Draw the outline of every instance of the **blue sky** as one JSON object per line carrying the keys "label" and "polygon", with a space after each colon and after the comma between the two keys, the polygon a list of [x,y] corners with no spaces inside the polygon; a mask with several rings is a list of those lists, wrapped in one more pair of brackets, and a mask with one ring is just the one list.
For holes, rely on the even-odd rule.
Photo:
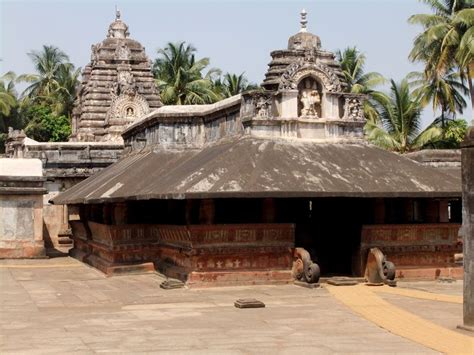
{"label": "blue sky", "polygon": [[[244,73],[252,81],[261,84],[273,50],[286,48],[288,37],[299,31],[299,12],[304,7],[308,13],[308,29],[322,38],[322,48],[333,51],[355,45],[367,56],[366,70],[379,72],[388,78],[401,79],[410,71],[421,70],[423,66],[410,63],[407,58],[413,39],[420,29],[406,22],[411,14],[430,12],[429,8],[416,0],[371,0],[255,1],[156,1],[73,1],[12,1],[0,0],[1,31],[0,74],[12,70],[18,74],[34,72],[26,52],[39,49],[44,44],[52,44],[64,50],[76,66],[83,67],[90,61],[90,46],[105,38],[109,24],[114,20],[116,3],[121,11],[123,20],[129,25],[131,37],[141,42],[152,59],[156,57],[156,49],[168,43],[183,40],[193,44],[198,50],[198,57],[210,57],[212,67],[218,67],[225,72]],[[426,125],[433,117],[433,112],[427,108],[422,118]],[[469,108],[462,116],[467,118],[473,115]]]}

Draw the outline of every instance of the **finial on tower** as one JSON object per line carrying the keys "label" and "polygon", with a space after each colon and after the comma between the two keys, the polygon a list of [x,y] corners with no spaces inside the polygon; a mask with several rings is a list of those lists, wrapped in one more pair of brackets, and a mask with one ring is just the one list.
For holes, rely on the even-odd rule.
{"label": "finial on tower", "polygon": [[306,26],[308,21],[307,22],[307,18],[306,20],[307,13],[305,9],[303,9],[300,14],[301,18],[300,22],[301,26],[300,32],[307,32]]}
{"label": "finial on tower", "polygon": [[120,11],[117,6],[116,4],[115,6],[116,20],[120,20],[121,15]]}

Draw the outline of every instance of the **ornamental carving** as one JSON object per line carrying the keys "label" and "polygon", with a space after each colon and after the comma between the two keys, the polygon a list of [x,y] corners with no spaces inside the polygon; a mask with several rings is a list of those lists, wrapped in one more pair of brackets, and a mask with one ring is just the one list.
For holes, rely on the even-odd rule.
{"label": "ornamental carving", "polygon": [[255,109],[255,116],[256,118],[265,119],[271,117],[271,108],[272,100],[270,95],[264,94],[257,94],[253,97],[253,101]]}
{"label": "ornamental carving", "polygon": [[150,109],[148,103],[144,97],[138,94],[123,94],[116,97],[112,100],[111,106],[107,114],[107,122],[111,119],[126,119],[129,123],[140,117],[148,113],[149,113]]}
{"label": "ornamental carving", "polygon": [[345,99],[344,110],[344,119],[353,120],[364,120],[364,115],[362,102],[361,102],[360,98],[354,97],[346,97]]}
{"label": "ornamental carving", "polygon": [[122,43],[116,50],[115,53],[115,57],[119,60],[126,60],[124,61],[130,60],[131,56],[131,52],[126,43]]}
{"label": "ornamental carving", "polygon": [[293,63],[288,66],[285,72],[281,77],[280,81],[279,90],[287,90],[296,89],[300,80],[307,76],[312,76],[318,78],[322,83],[325,91],[332,92],[341,92],[341,84],[339,78],[331,68],[321,63],[312,63],[304,60],[302,61],[298,61]]}

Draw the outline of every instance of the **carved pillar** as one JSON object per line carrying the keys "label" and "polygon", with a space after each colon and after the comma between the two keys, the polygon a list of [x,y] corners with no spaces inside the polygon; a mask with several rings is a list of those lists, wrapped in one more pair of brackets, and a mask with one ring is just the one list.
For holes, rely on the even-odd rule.
{"label": "carved pillar", "polygon": [[275,223],[276,217],[276,211],[275,200],[272,198],[264,198],[262,202],[262,222],[265,223]]}
{"label": "carved pillar", "polygon": [[215,207],[214,200],[212,199],[202,199],[200,205],[199,218],[200,224],[214,224],[215,212]]}
{"label": "carved pillar", "polygon": [[443,200],[439,201],[439,222],[442,223],[448,223],[449,221],[449,201],[447,200]]}
{"label": "carved pillar", "polygon": [[286,90],[281,93],[282,97],[281,104],[281,117],[284,118],[297,118],[298,116],[298,90]]}
{"label": "carved pillar", "polygon": [[113,221],[115,225],[120,225],[127,224],[127,220],[128,212],[127,204],[122,202],[123,203],[117,203],[113,205]]}
{"label": "carved pillar", "polygon": [[471,126],[465,140],[462,145],[462,167],[463,213],[463,225],[461,231],[463,238],[464,268],[463,319],[463,327],[474,331],[474,126]]}

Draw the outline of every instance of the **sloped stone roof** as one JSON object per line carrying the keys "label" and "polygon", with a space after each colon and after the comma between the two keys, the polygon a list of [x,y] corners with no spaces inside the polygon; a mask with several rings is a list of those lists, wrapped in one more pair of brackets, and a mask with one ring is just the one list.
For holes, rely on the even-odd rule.
{"label": "sloped stone roof", "polygon": [[72,204],[114,202],[129,200],[239,197],[448,197],[459,198],[461,194],[461,182],[460,178],[420,164],[402,156],[367,145],[353,144],[318,144],[288,140],[263,140],[247,136],[210,145],[200,150],[173,150],[147,151],[129,155],[97,174],[75,186],[53,199],[54,204]]}

